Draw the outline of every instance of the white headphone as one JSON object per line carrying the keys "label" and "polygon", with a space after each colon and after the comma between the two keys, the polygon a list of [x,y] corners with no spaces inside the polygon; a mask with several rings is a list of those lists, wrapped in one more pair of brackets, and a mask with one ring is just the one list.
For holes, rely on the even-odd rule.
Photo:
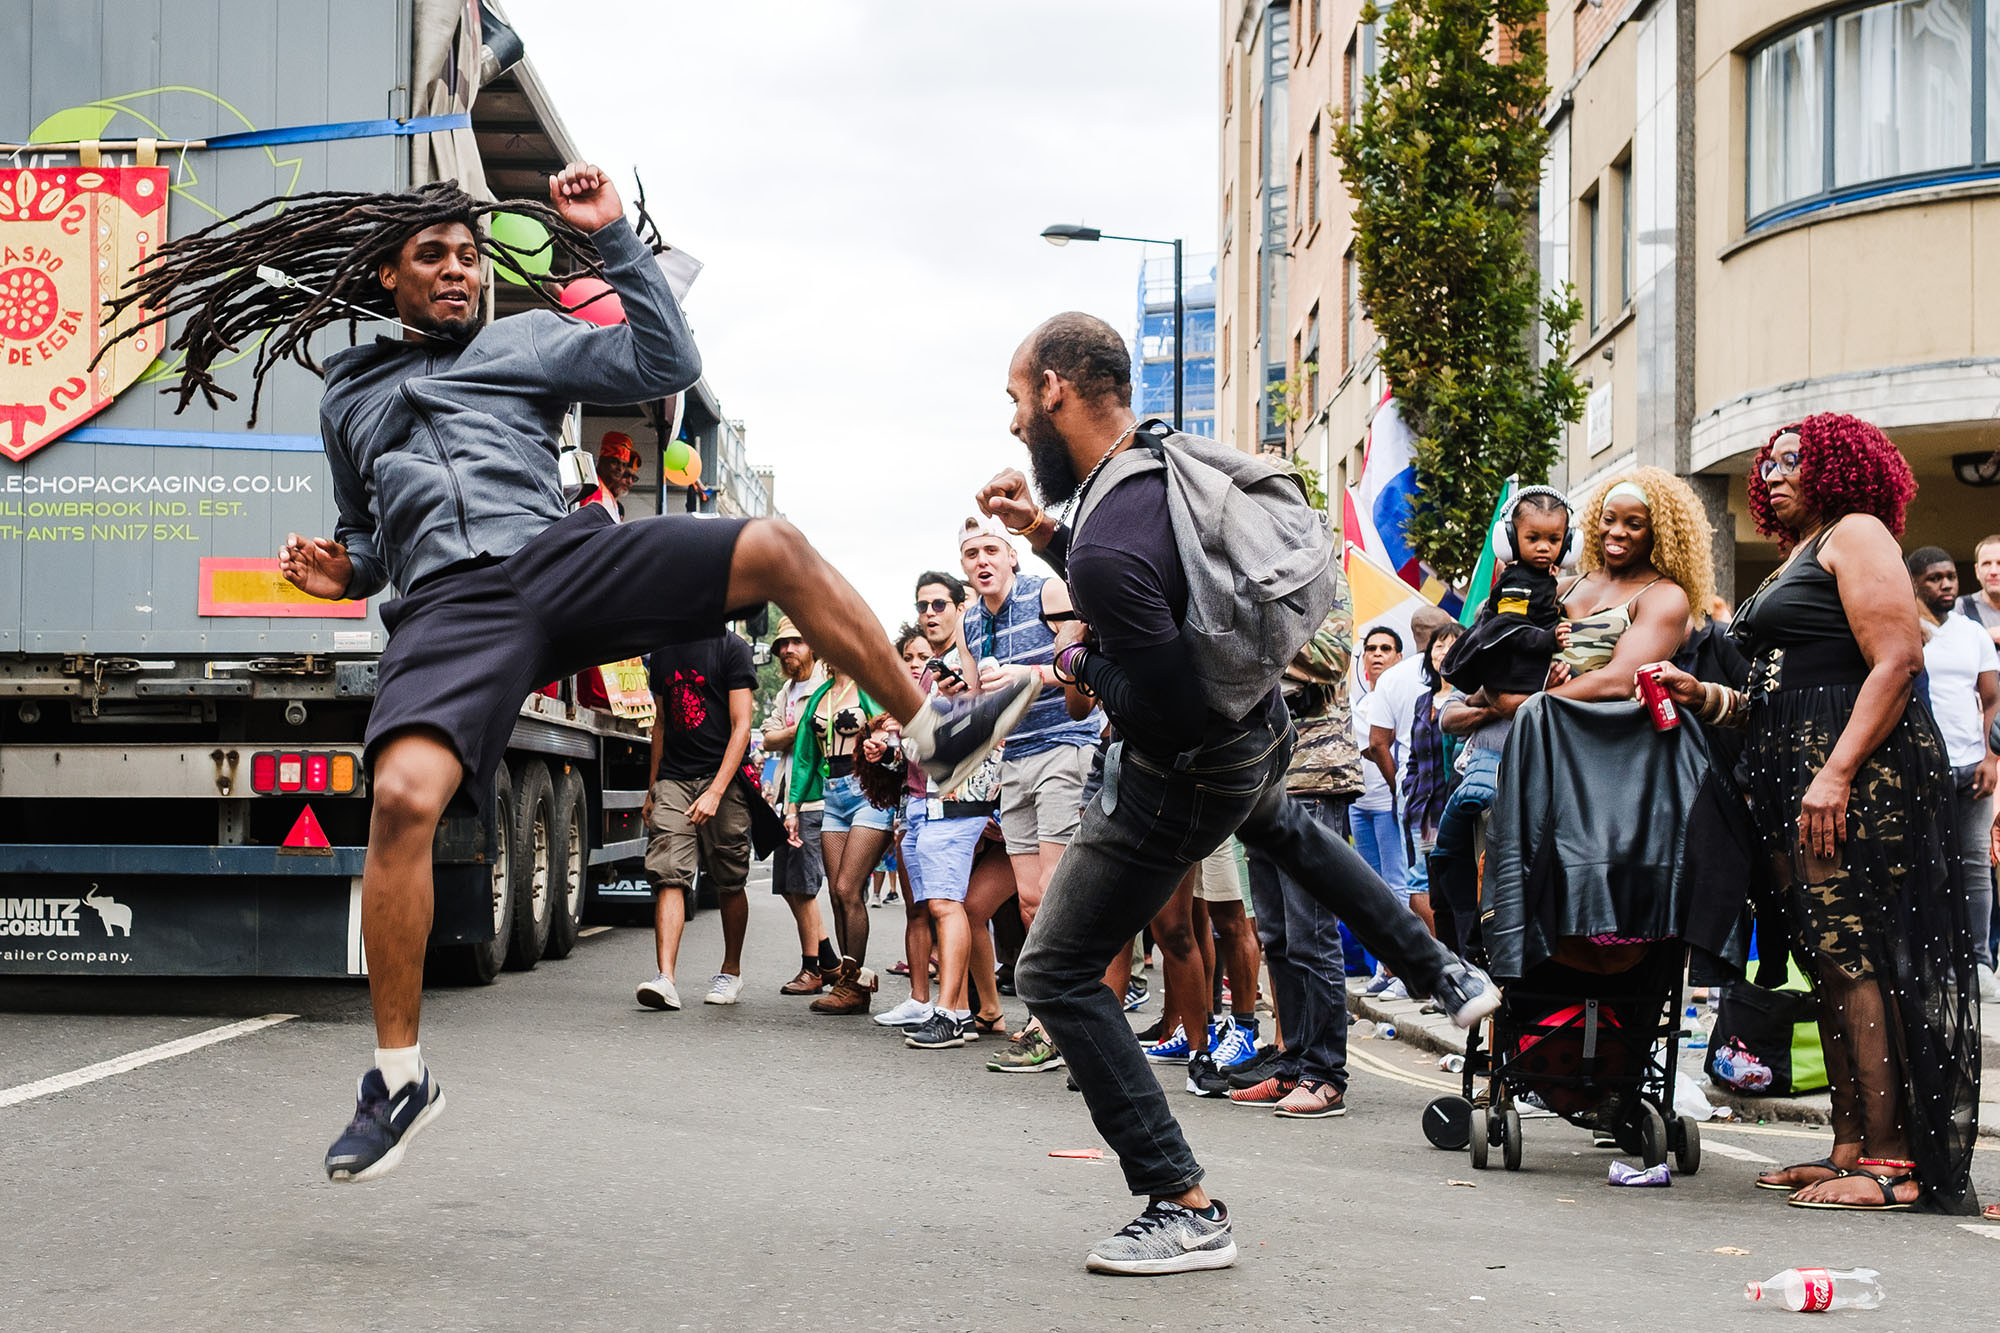
{"label": "white headphone", "polygon": [[1557,489],[1543,485],[1532,485],[1519,489],[1500,512],[1491,531],[1491,544],[1497,558],[1510,564],[1522,558],[1515,544],[1516,531],[1514,521],[1518,507],[1526,498],[1538,495],[1551,497],[1562,505],[1568,517],[1563,542],[1557,554],[1556,563],[1562,565],[1577,547],[1579,536],[1575,513],[1565,495]]}

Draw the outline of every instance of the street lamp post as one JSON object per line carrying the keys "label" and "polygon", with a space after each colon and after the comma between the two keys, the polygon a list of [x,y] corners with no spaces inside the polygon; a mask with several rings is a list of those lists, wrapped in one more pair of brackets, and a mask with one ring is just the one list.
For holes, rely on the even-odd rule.
{"label": "street lamp post", "polygon": [[1177,432],[1184,429],[1184,405],[1183,338],[1184,331],[1183,244],[1181,239],[1165,240],[1106,234],[1097,229],[1071,224],[1054,224],[1044,229],[1040,235],[1052,245],[1063,246],[1073,241],[1094,242],[1105,239],[1146,244],[1171,245],[1173,254],[1173,294],[1174,364],[1173,424]]}

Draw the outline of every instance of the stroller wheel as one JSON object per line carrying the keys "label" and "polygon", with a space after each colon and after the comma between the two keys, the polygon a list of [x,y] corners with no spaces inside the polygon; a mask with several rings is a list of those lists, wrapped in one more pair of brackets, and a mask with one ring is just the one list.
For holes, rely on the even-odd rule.
{"label": "stroller wheel", "polygon": [[1666,1124],[1660,1111],[1650,1103],[1645,1103],[1639,1113],[1642,1156],[1645,1165],[1650,1168],[1664,1163],[1668,1155],[1668,1137]]}
{"label": "stroller wheel", "polygon": [[1437,1148],[1450,1151],[1459,1151],[1467,1147],[1472,1138],[1471,1129],[1472,1106],[1468,1099],[1457,1095],[1447,1095],[1436,1098],[1426,1106],[1422,1119],[1423,1132],[1430,1143]]}
{"label": "stroller wheel", "polygon": [[1492,1127],[1489,1107],[1474,1107],[1470,1114],[1470,1161],[1474,1170],[1484,1170],[1488,1166]]}
{"label": "stroller wheel", "polygon": [[1698,1172],[1701,1159],[1701,1149],[1698,1123],[1684,1117],[1677,1117],[1673,1127],[1675,1137],[1674,1154],[1676,1168],[1681,1175],[1692,1176]]}
{"label": "stroller wheel", "polygon": [[1522,1156],[1522,1136],[1521,1119],[1515,1105],[1509,1104],[1503,1109],[1501,1125],[1503,1163],[1506,1170],[1511,1172],[1520,1170]]}

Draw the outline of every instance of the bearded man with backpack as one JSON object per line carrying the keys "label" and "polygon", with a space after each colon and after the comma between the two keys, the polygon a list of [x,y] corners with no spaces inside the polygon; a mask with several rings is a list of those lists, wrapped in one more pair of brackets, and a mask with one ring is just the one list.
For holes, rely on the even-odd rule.
{"label": "bearded man with backpack", "polygon": [[1468,1028],[1499,1004],[1492,981],[1445,950],[1344,841],[1287,797],[1284,783],[1294,735],[1278,686],[1285,667],[1324,619],[1338,587],[1332,535],[1289,469],[1132,416],[1129,354],[1118,332],[1090,315],[1066,313],[1044,322],[1018,348],[1008,374],[1013,433],[1028,449],[1035,491],[1045,503],[1071,502],[1072,523],[1058,524],[1036,503],[1021,472],[1006,470],[981,491],[978,502],[1066,577],[1080,621],[1066,622],[1057,641],[1057,678],[1098,698],[1122,738],[1107,758],[1105,780],[1053,880],[1017,965],[1016,986],[1064,1053],[1098,1131],[1117,1152],[1129,1189],[1149,1202],[1136,1220],[1090,1249],[1088,1268],[1141,1276],[1229,1266],[1237,1256],[1228,1211],[1202,1188],[1203,1175],[1103,976],[1108,963],[1164,904],[1185,872],[1233,835],[1271,860],[1350,925],[1365,945]]}

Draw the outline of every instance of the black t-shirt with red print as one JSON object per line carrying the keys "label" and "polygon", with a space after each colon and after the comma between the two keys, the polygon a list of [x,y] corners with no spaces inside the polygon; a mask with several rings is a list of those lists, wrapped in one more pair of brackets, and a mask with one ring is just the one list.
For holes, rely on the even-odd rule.
{"label": "black t-shirt with red print", "polygon": [[654,725],[665,729],[658,779],[713,780],[727,748],[731,730],[728,697],[732,689],[755,690],[756,673],[749,644],[730,632],[713,638],[656,649],[649,659],[650,685],[659,712]]}

